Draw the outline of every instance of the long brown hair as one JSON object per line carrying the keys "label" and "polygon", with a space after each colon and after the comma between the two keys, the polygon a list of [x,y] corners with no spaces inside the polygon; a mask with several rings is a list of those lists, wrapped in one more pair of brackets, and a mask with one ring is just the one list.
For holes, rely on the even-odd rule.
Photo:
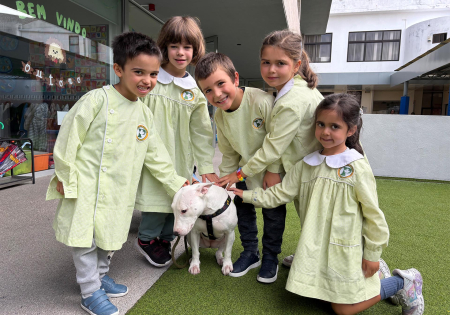
{"label": "long brown hair", "polygon": [[163,56],[162,66],[169,62],[167,48],[169,44],[176,44],[184,41],[193,46],[193,56],[191,64],[195,65],[198,61],[205,53],[205,42],[199,25],[194,18],[187,16],[173,16],[163,26],[160,32],[157,42]]}
{"label": "long brown hair", "polygon": [[267,35],[264,40],[261,48],[260,55],[261,56],[266,46],[274,46],[279,48],[283,50],[288,57],[293,60],[294,64],[301,60],[301,65],[297,73],[307,82],[309,88],[314,89],[318,84],[318,77],[311,68],[309,64],[309,57],[305,50],[302,47],[302,36],[289,30],[282,30],[280,31],[275,31]]}
{"label": "long brown hair", "polygon": [[326,110],[333,110],[337,112],[342,119],[347,125],[349,130],[355,126],[357,126],[356,132],[351,136],[347,138],[345,143],[347,147],[354,149],[360,153],[364,154],[362,147],[360,143],[360,134],[363,123],[362,120],[362,110],[355,96],[344,93],[339,94],[333,94],[326,97],[320,102],[316,109],[315,114],[315,121],[317,121],[317,118],[320,112]]}

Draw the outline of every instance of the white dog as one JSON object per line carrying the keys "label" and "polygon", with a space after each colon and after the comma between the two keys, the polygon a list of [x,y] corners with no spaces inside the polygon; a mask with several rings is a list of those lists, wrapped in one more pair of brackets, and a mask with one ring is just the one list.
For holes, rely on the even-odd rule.
{"label": "white dog", "polygon": [[[190,263],[189,272],[194,275],[200,273],[199,247],[208,248],[219,248],[215,254],[217,262],[222,268],[222,273],[227,276],[233,269],[231,257],[231,252],[235,237],[235,228],[237,224],[237,215],[235,206],[225,189],[211,184],[197,184],[181,188],[175,195],[172,205],[175,218],[174,227],[174,235],[187,236],[188,241],[192,249],[192,259]],[[210,216],[212,223],[208,229],[207,223],[208,219],[204,217]]]}

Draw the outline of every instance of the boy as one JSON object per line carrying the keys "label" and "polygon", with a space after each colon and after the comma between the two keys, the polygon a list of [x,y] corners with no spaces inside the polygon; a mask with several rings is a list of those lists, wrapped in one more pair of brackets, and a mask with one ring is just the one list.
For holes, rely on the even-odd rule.
{"label": "boy", "polygon": [[[223,157],[219,168],[222,176],[235,172],[250,159],[261,146],[266,135],[274,97],[259,89],[249,87],[239,88],[239,75],[235,70],[233,63],[228,57],[220,53],[209,53],[202,58],[196,66],[195,75],[199,86],[211,105],[222,110],[217,111],[214,118],[217,124],[218,144]],[[284,204],[276,209],[262,209],[264,224],[262,265],[258,274],[257,281],[265,283],[272,283],[277,279],[278,263],[277,255],[281,252],[282,237],[285,225],[286,208]],[[253,205],[244,204],[241,198],[236,196],[234,201],[237,208],[238,224],[242,245],[244,249],[239,258],[233,265],[232,277],[239,277],[245,275],[250,269],[258,267],[261,263],[259,256],[256,219],[256,213]],[[280,164],[274,164],[269,167],[265,178],[263,173],[248,179],[245,184],[243,179],[235,185],[241,189],[245,190],[252,187],[266,187],[280,181],[279,172],[281,171]],[[275,175],[275,179],[269,177]]]}
{"label": "boy", "polygon": [[72,253],[82,296],[81,307],[89,313],[107,315],[118,314],[118,309],[110,302],[109,297],[119,297],[128,293],[127,286],[116,284],[107,274],[112,254],[115,250],[119,250],[127,239],[138,184],[143,165],[161,182],[168,194],[173,196],[187,180],[176,174],[168,154],[155,128],[152,114],[138,98],[150,92],[155,86],[161,59],[161,53],[153,40],[146,35],[130,32],[117,36],[113,42],[114,70],[120,80],[118,84],[94,90],[83,96],[67,114],[62,124],[54,150],[55,174],[50,183],[47,193],[47,200],[60,199],[53,225],[57,240],[72,247]]}

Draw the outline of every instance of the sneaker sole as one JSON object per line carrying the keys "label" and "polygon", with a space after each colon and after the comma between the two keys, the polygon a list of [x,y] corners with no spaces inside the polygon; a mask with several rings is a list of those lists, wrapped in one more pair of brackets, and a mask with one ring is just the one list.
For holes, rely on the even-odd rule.
{"label": "sneaker sole", "polygon": [[146,258],[149,263],[156,267],[160,267],[158,268],[164,267],[170,264],[171,262],[171,260],[169,260],[164,264],[159,264],[153,261],[147,253],[140,247],[138,242],[138,238],[136,238],[135,241],[134,245],[137,250]]}
{"label": "sneaker sole", "polygon": [[[287,268],[290,268],[292,264],[293,260],[286,260],[286,258],[284,258],[282,262],[282,265]],[[290,257],[289,255],[288,257]]]}
{"label": "sneaker sole", "polygon": [[239,277],[243,276],[248,273],[248,271],[255,268],[260,266],[261,264],[261,260],[259,260],[259,261],[251,265],[246,269],[243,271],[239,273],[234,273],[232,272],[228,274],[231,277]]}
{"label": "sneaker sole", "polygon": [[257,281],[263,283],[272,283],[276,281],[277,279],[278,269],[278,265],[277,268],[276,275],[274,277],[270,278],[266,278],[260,277],[258,274],[257,278]]}
{"label": "sneaker sole", "polygon": [[[99,315],[97,314],[92,312],[87,308],[81,304],[80,304],[82,309],[89,313],[89,314],[94,315]],[[113,315],[119,315],[119,309],[117,312],[110,314]]]}
{"label": "sneaker sole", "polygon": [[123,293],[106,293],[107,296],[110,297],[114,298],[119,297],[125,296],[128,292],[128,288],[127,291]]}

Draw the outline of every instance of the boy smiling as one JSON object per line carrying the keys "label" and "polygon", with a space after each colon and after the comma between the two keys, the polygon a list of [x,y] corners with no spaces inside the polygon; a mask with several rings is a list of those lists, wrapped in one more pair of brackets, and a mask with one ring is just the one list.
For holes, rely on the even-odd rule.
{"label": "boy smiling", "polygon": [[[239,88],[239,75],[230,59],[221,53],[209,53],[202,58],[196,66],[195,75],[199,86],[211,105],[222,110],[217,111],[214,118],[217,125],[218,145],[223,157],[219,168],[221,177],[233,173],[241,166],[245,165],[261,146],[266,135],[274,97],[259,89],[249,87]],[[275,209],[262,209],[264,221],[264,232],[262,240],[263,248],[263,263],[257,277],[258,282],[271,283],[277,279],[277,256],[281,251],[281,247],[286,211],[285,204]],[[253,205],[242,203],[241,197],[235,197],[234,201],[237,208],[238,224],[242,245],[244,249],[239,258],[233,265],[233,270],[229,275],[233,277],[239,277],[244,275],[251,269],[261,265],[257,236],[256,213]],[[245,190],[252,187],[260,187],[265,188],[274,184],[273,174],[280,179],[278,174],[282,169],[280,165],[274,163],[268,167],[269,172],[265,175],[261,173],[244,181],[244,179],[237,183],[236,187]]]}

